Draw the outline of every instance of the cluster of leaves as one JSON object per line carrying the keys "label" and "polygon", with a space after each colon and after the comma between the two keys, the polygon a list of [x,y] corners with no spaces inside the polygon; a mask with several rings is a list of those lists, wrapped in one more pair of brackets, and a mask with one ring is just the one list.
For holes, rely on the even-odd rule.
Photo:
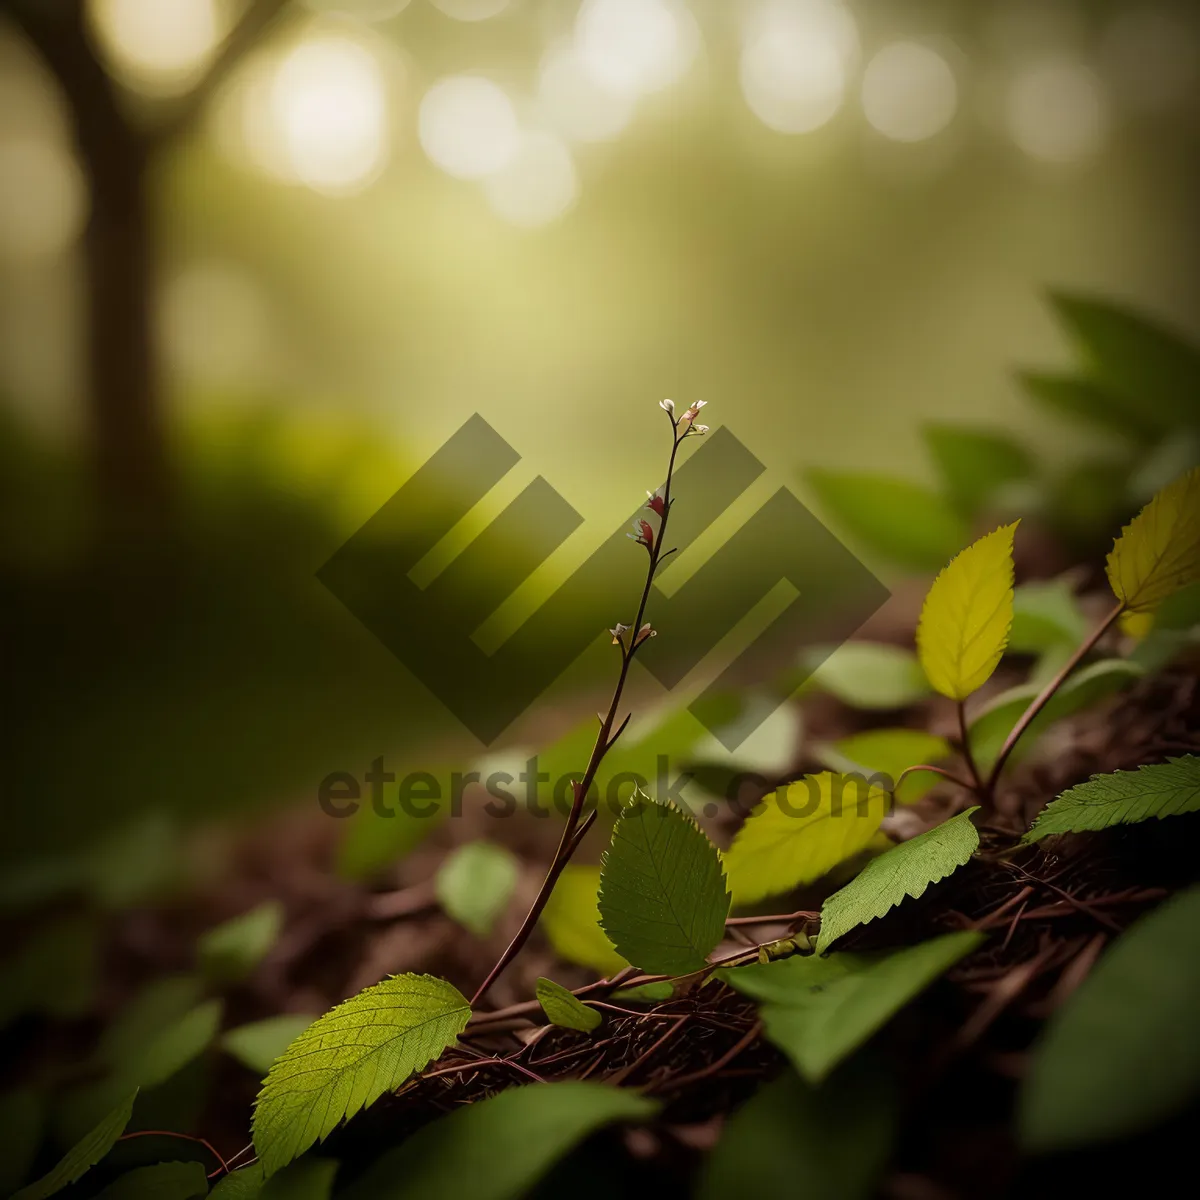
{"label": "cluster of leaves", "polygon": [[1009,433],[943,423],[926,425],[923,438],[937,477],[937,487],[871,473],[811,470],[806,478],[828,514],[869,553],[903,568],[919,571],[937,569],[968,539],[972,522],[989,515],[1035,516],[1090,554],[1116,522],[1124,520],[1159,487],[1200,460],[1200,349],[1158,322],[1118,305],[1072,294],[1055,293],[1049,298],[1054,313],[1078,352],[1078,366],[1070,372],[1022,371],[1018,381],[1031,400],[1050,415],[1095,429],[1110,445],[1057,474],[1048,471],[1032,451]]}
{"label": "cluster of leaves", "polygon": [[[967,863],[980,844],[973,816],[992,802],[996,782],[1021,737],[1129,676],[1112,659],[1072,672],[1117,620],[1153,614],[1200,579],[1200,468],[1164,487],[1116,540],[1106,566],[1117,605],[1089,634],[1059,590],[1030,591],[1019,605],[1013,566],[1014,523],[997,528],[963,550],[938,574],[925,601],[916,640],[921,682],[961,708],[964,737],[958,746],[917,730],[878,730],[823,748],[833,768],[784,785],[762,799],[723,856],[682,806],[637,790],[620,812],[599,869],[561,863],[542,921],[553,942],[601,973],[634,976],[613,998],[650,1003],[717,979],[756,1002],[764,1035],[785,1055],[794,1072],[761,1093],[734,1122],[706,1169],[701,1192],[712,1195],[763,1130],[810,1115],[800,1176],[869,1177],[889,1146],[895,1114],[884,1098],[868,1116],[861,1156],[830,1126],[858,1075],[878,1070],[859,1052],[892,1016],[978,946],[985,935],[968,930],[869,955],[837,948],[843,936],[914,898]],[[225,1032],[219,1045],[265,1077],[252,1120],[256,1163],[227,1174],[212,1194],[230,1197],[284,1195],[283,1180],[329,1196],[338,1167],[309,1153],[343,1122],[422,1072],[458,1041],[472,1015],[472,1003],[444,979],[410,973],[385,979],[317,1018],[284,1016]],[[1129,1088],[1129,1066],[1147,1053],[1145,1013],[1184,1027],[1200,983],[1193,970],[1168,971],[1178,955],[1194,960],[1200,892],[1192,890],[1132,927],[1046,1029],[1021,1100],[1021,1138],[1031,1150],[1074,1145],[1147,1125],[1200,1087],[1200,1032],[1190,1025],[1170,1065],[1139,1088]],[[217,1042],[223,1013],[219,990],[241,979],[270,952],[283,916],[271,903],[207,933],[198,947],[198,972],[154,984],[105,1034],[95,1054],[95,1081],[72,1090],[66,1110],[80,1140],[54,1168],[17,1194],[23,1200],[49,1197],[103,1161],[134,1116],[139,1093],[160,1087]],[[656,1105],[634,1092],[569,1081],[512,1089],[435,1122],[385,1156],[344,1193],[351,1196],[520,1195],[578,1140],[606,1123],[650,1119]],[[1186,756],[1090,780],[1061,794],[1025,834],[1026,842],[1200,810],[1200,758]],[[866,854],[873,857],[824,901],[815,947],[802,936],[717,958],[732,905],[748,905],[821,879]],[[468,930],[485,937],[506,910],[517,881],[517,864],[507,850],[477,841],[448,856],[434,884],[438,903]],[[881,833],[892,803],[918,798],[908,779],[958,751],[978,804],[898,846]],[[1045,682],[995,698],[968,721],[964,705],[990,680],[1016,632],[1024,645],[1059,650],[1066,630],[1078,643]],[[162,1163],[120,1177],[106,1195],[200,1196],[209,1186],[195,1163]],[[604,1024],[603,1008],[545,977],[535,991],[547,1021],[590,1037]],[[18,972],[11,996],[37,992]],[[1128,1021],[1130,995],[1137,997],[1143,1019]],[[898,672],[893,696],[907,695]],[[845,770],[861,764],[876,777]]]}

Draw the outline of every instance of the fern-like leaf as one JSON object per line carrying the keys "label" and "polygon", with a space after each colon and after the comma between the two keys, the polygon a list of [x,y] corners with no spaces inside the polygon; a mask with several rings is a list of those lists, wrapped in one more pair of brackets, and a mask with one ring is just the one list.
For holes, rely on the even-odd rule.
{"label": "fern-like leaf", "polygon": [[1114,826],[1200,811],[1200,757],[1188,755],[1170,759],[1167,763],[1142,766],[1135,770],[1094,776],[1088,781],[1067,790],[1045,808],[1023,839],[1027,843],[1055,834],[1098,830]]}

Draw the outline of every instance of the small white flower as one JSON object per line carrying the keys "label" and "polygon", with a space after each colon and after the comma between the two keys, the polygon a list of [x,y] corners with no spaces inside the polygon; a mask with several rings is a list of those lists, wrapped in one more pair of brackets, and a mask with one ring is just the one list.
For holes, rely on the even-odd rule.
{"label": "small white flower", "polygon": [[709,428],[707,425],[699,424],[692,424],[692,432],[702,436],[708,432]]}
{"label": "small white flower", "polygon": [[607,631],[612,635],[612,644],[622,644],[623,635],[631,629],[631,625],[626,625],[618,622],[614,628]]}
{"label": "small white flower", "polygon": [[675,408],[673,400],[669,399],[660,400],[660,408],[669,413],[673,413]]}

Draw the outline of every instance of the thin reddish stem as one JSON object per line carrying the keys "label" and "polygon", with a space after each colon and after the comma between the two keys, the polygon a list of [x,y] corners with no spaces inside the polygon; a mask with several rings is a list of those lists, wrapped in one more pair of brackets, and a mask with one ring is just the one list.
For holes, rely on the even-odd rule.
{"label": "thin reddish stem", "polygon": [[628,724],[628,717],[614,733],[613,726],[632,662],[641,643],[639,636],[662,549],[671,509],[671,486],[678,450],[690,431],[679,434],[677,420],[669,413],[673,430],[673,439],[663,496],[663,509],[658,531],[649,548],[649,564],[635,619],[631,627],[629,649],[622,644],[622,664],[607,713],[601,724],[589,761],[582,778],[573,784],[573,801],[561,838],[542,885],[518,931],[472,997],[471,1007],[475,1008],[498,978],[525,945],[544,909],[559,877],[596,817],[594,809],[579,828],[584,803],[604,757]]}
{"label": "thin reddish stem", "polygon": [[1118,619],[1126,607],[1123,602],[1117,604],[1094,631],[1085,640],[1030,704],[1007,737],[996,759],[986,784],[986,791],[989,796],[993,793],[1004,766],[1018,741],[1066,679]]}

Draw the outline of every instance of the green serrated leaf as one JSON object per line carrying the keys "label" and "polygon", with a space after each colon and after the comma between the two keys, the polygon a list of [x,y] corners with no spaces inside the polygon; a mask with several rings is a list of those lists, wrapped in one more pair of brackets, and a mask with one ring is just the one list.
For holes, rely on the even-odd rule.
{"label": "green serrated leaf", "polygon": [[1018,1125],[1022,1144],[1032,1151],[1062,1150],[1123,1136],[1151,1127],[1181,1108],[1200,1091],[1200,1025],[1195,1018],[1200,1001],[1200,888],[1194,887],[1178,894],[1130,927],[1098,962],[1067,1003],[1050,1020],[1034,1049],[1033,1062],[1020,1097]]}
{"label": "green serrated leaf", "polygon": [[590,968],[603,976],[612,976],[629,965],[617,952],[601,927],[598,900],[600,868],[570,863],[561,873],[542,915],[540,925],[556,953],[566,961]]}
{"label": "green serrated leaf", "polygon": [[198,941],[198,954],[204,973],[209,979],[222,983],[232,983],[246,978],[265,957],[277,940],[283,925],[284,914],[283,905],[273,899],[206,932]]}
{"label": "green serrated leaf", "polygon": [[623,1003],[643,1003],[650,1004],[663,1002],[671,999],[674,995],[674,987],[669,981],[662,981],[637,985],[629,988],[617,989],[611,993],[610,999]]}
{"label": "green serrated leaf", "polygon": [[911,481],[855,472],[837,472],[813,469],[805,477],[837,529],[843,530],[866,548],[901,566],[920,571],[934,569],[944,564],[969,537],[969,528],[951,504],[937,492]]}
{"label": "green serrated leaf", "polygon": [[80,1178],[108,1154],[129,1123],[137,1093],[134,1089],[91,1130],[80,1139],[49,1173],[17,1193],[11,1200],[44,1200]]}
{"label": "green serrated leaf", "polygon": [[967,862],[979,845],[978,833],[970,819],[975,807],[928,831],[896,846],[868,863],[853,881],[828,898],[822,908],[817,950],[822,953],[838,938],[858,926],[883,916],[907,897],[920,898],[931,884],[939,881]]}
{"label": "green serrated leaf", "polygon": [[553,980],[541,977],[537,980],[535,992],[536,997],[548,1019],[554,1025],[582,1032],[590,1032],[601,1024],[602,1016],[599,1011],[586,1005],[567,989]]}
{"label": "green serrated leaf", "polygon": [[228,1030],[221,1038],[221,1047],[249,1069],[260,1076],[266,1075],[274,1061],[318,1018],[314,1014],[281,1014]]}
{"label": "green serrated leaf", "polygon": [[[1050,699],[1028,728],[1013,752],[1013,761],[1018,760],[1033,747],[1040,735],[1053,723],[1086,709],[1137,681],[1144,673],[1141,667],[1126,660],[1112,659],[1093,663],[1071,676]],[[1008,735],[1029,704],[1041,691],[1042,684],[1032,683],[1015,687],[997,695],[970,720],[969,737],[976,763],[984,770],[993,763]]]}
{"label": "green serrated leaf", "polygon": [[721,978],[731,986],[760,1002],[766,1036],[785,1053],[802,1076],[811,1083],[820,1083],[836,1065],[864,1043],[900,1009],[984,940],[982,933],[965,931],[945,935],[901,950],[879,955],[836,953],[829,955],[795,956],[766,964],[755,964],[721,971]]}
{"label": "green serrated leaf", "polygon": [[705,967],[707,957],[722,939],[730,900],[717,850],[690,817],[668,804],[660,804],[643,797],[626,806],[615,826],[612,841],[602,860],[599,906],[602,927],[620,954],[639,969],[651,974],[684,975]]}
{"label": "green serrated leaf", "polygon": [[968,426],[932,423],[923,428],[925,441],[949,496],[966,516],[973,517],[981,513],[1005,485],[1031,478],[1035,472],[1034,459],[1026,448],[1009,435]]}
{"label": "green serrated leaf", "polygon": [[486,841],[475,841],[459,847],[445,859],[437,874],[435,884],[438,901],[447,914],[478,936],[486,937],[508,905],[518,880],[519,870],[517,860],[507,849]]}
{"label": "green serrated leaf", "polygon": [[871,1055],[856,1055],[817,1089],[790,1070],[763,1087],[732,1116],[703,1169],[697,1194],[700,1200],[775,1200],[780,1197],[811,1197],[815,1200],[867,1200],[874,1196],[894,1141],[899,1116],[895,1084],[882,1064]]}
{"label": "green serrated leaf", "polygon": [[810,775],[766,795],[750,814],[724,858],[735,904],[746,905],[815,880],[868,847],[890,806],[889,792],[865,778],[831,772]]}
{"label": "green serrated leaf", "polygon": [[208,1195],[208,1185],[204,1167],[198,1162],[165,1162],[136,1169],[121,1176],[100,1193],[98,1200],[195,1200]]}
{"label": "green serrated leaf", "polygon": [[1200,424],[1200,349],[1162,323],[1121,306],[1076,294],[1056,293],[1050,297],[1058,315],[1082,351],[1089,373],[1109,391],[1118,394],[1140,409],[1143,421],[1153,423],[1157,432],[1163,435],[1178,427]]}
{"label": "green serrated leaf", "polygon": [[1025,583],[1014,590],[1013,616],[1008,643],[1008,651],[1023,654],[1038,654],[1064,646],[1074,649],[1088,633],[1087,621],[1071,586],[1063,579]]}
{"label": "green serrated leaf", "polygon": [[613,1122],[649,1120],[657,1110],[655,1102],[631,1091],[580,1081],[512,1087],[488,1099],[461,1108],[429,1124],[394,1150],[389,1151],[347,1191],[341,1200],[462,1200],[517,1200],[529,1193],[547,1171],[590,1133]]}
{"label": "green serrated leaf", "polygon": [[1200,466],[1184,474],[1157,493],[1122,531],[1107,559],[1106,572],[1113,591],[1129,612],[1150,613],[1173,594],[1200,581]]}
{"label": "green serrated leaf", "polygon": [[1087,782],[1068,789],[1044,809],[1023,839],[1026,844],[1054,834],[1100,830],[1109,827],[1200,811],[1200,757],[1187,755],[1170,759],[1164,764],[1145,765],[1135,770],[1094,776]]}
{"label": "green serrated leaf", "polygon": [[256,1100],[252,1138],[267,1178],[318,1141],[327,1137],[341,1122],[374,1102],[383,1092],[394,1089],[441,1054],[464,1029],[470,1014],[469,1004],[453,986],[432,976],[408,974],[389,978],[342,1003],[313,1023],[273,1065]]}
{"label": "green serrated leaf", "polygon": [[[906,768],[920,764],[934,764],[951,755],[952,749],[946,739],[916,729],[900,728],[881,728],[856,733],[829,744],[816,744],[811,747],[812,753],[827,767],[844,774],[857,772],[869,777],[876,774],[886,778],[893,785]],[[911,804],[927,793],[939,781],[932,773],[922,772],[906,777],[893,792],[896,803]]]}

